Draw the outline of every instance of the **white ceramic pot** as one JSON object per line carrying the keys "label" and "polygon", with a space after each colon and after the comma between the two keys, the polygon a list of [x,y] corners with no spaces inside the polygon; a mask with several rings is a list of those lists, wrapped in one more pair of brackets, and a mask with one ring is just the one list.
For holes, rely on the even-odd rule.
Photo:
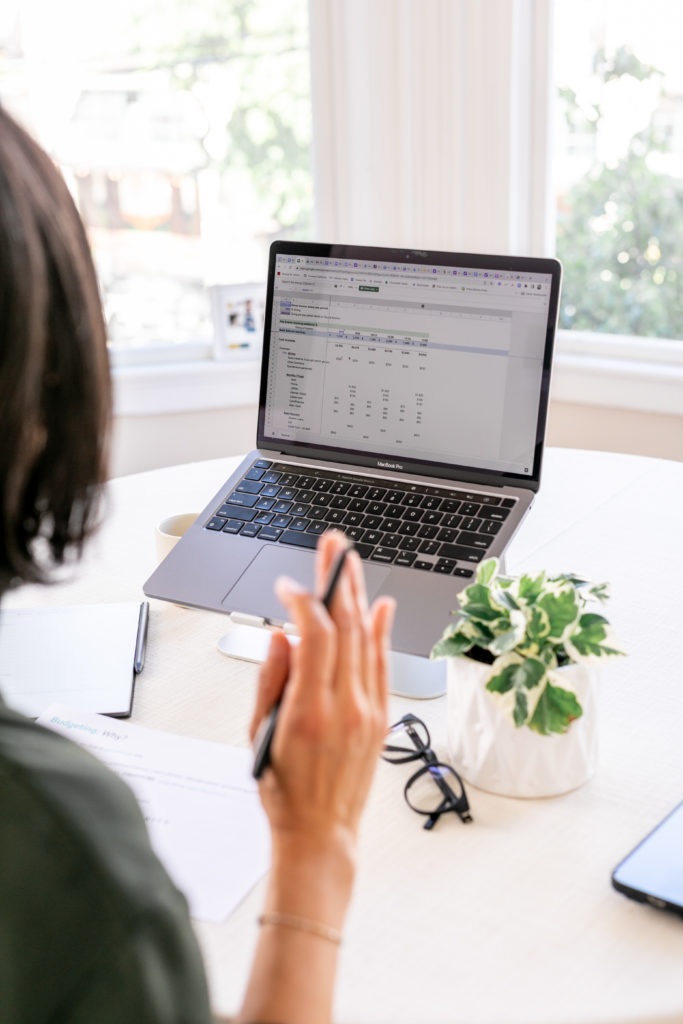
{"label": "white ceramic pot", "polygon": [[571,723],[566,733],[543,736],[525,726],[518,728],[499,709],[485,687],[484,678],[490,666],[465,658],[449,658],[447,671],[448,689],[448,743],[451,762],[464,779],[479,788],[496,794],[517,797],[546,797],[568,792],[585,783],[594,773],[597,760],[597,738],[595,669],[582,665],[569,665],[557,671],[566,688],[575,692],[583,709],[583,715]]}

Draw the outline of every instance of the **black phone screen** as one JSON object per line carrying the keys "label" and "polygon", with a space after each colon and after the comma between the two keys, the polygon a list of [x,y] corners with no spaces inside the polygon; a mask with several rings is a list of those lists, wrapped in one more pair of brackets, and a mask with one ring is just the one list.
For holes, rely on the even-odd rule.
{"label": "black phone screen", "polygon": [[657,907],[683,913],[683,801],[655,828],[641,842],[615,869],[612,876],[612,881],[615,888],[633,898],[648,902]]}

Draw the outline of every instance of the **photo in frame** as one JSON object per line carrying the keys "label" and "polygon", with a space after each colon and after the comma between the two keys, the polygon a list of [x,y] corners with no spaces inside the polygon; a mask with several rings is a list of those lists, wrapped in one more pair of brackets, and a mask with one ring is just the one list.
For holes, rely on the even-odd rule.
{"label": "photo in frame", "polygon": [[262,348],[266,290],[265,282],[210,286],[211,306],[217,358],[234,360],[259,358]]}

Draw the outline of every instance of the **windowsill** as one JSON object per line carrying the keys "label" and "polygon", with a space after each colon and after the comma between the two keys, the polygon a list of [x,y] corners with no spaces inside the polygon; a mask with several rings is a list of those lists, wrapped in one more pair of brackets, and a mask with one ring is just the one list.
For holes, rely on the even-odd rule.
{"label": "windowsill", "polygon": [[551,400],[637,411],[679,415],[683,414],[683,342],[596,334],[581,332],[558,331],[551,389]]}
{"label": "windowsill", "polygon": [[[551,399],[563,402],[678,415],[683,412],[683,342],[630,338],[564,331],[558,333],[552,378]],[[260,365],[259,360],[229,361],[199,359],[185,362],[118,366],[113,369],[115,414],[121,416],[140,416],[253,406],[258,400]]]}
{"label": "windowsill", "polygon": [[114,411],[116,416],[144,416],[161,414],[191,412],[257,405],[261,363],[257,360],[225,361],[204,359],[184,362],[114,367],[112,371],[114,395]]}

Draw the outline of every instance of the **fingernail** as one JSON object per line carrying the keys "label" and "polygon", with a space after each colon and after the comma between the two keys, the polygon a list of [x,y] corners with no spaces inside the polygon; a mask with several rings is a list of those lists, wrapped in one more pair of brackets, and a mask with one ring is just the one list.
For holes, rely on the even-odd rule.
{"label": "fingernail", "polygon": [[299,582],[287,576],[281,576],[276,579],[274,586],[277,595],[287,596],[288,594],[297,595],[304,593],[305,589]]}

